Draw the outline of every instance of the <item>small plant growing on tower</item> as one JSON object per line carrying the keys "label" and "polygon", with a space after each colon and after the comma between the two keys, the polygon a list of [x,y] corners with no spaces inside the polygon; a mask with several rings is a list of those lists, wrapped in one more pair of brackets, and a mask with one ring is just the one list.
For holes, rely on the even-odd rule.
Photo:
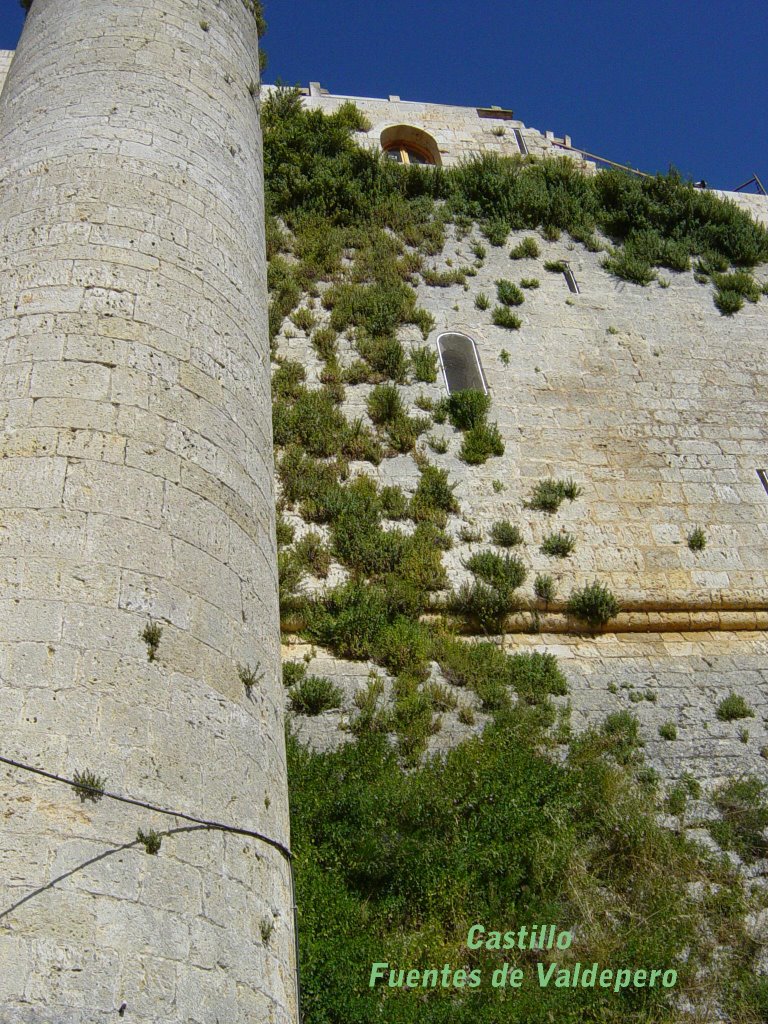
{"label": "small plant growing on tower", "polygon": [[405,411],[400,392],[394,384],[382,384],[375,387],[368,396],[367,405],[368,414],[373,422],[378,425],[390,425],[401,419],[405,415]]}
{"label": "small plant growing on tower", "polygon": [[744,306],[744,300],[741,294],[735,290],[727,289],[716,291],[714,299],[715,305],[723,315],[730,316],[739,311]]}
{"label": "small plant growing on tower", "polygon": [[677,739],[677,726],[672,722],[666,722],[659,726],[658,732],[661,738],[668,741],[673,741]]}
{"label": "small plant growing on tower", "polygon": [[549,534],[543,539],[540,550],[544,554],[555,557],[564,558],[569,556],[575,550],[575,537],[567,531],[562,531],[559,533],[553,533]]}
{"label": "small plant growing on tower", "polygon": [[475,307],[479,310],[484,311],[488,309],[490,305],[490,300],[487,294],[481,292],[476,295],[475,300]]}
{"label": "small plant growing on tower", "polygon": [[540,284],[539,280],[534,278],[523,278],[520,282],[520,287],[525,289],[532,290],[539,288]]}
{"label": "small plant growing on tower", "polygon": [[687,543],[690,550],[696,552],[702,551],[706,546],[706,537],[704,531],[701,527],[696,527],[687,535]]}
{"label": "small plant growing on tower", "polygon": [[508,595],[523,584],[527,575],[525,567],[519,558],[509,554],[503,555],[487,550],[472,554],[464,563],[465,567],[483,582]]}
{"label": "small plant growing on tower", "polygon": [[496,280],[497,297],[499,302],[506,306],[521,305],[524,301],[524,295],[520,288],[511,281],[504,279]]}
{"label": "small plant growing on tower", "polygon": [[547,605],[554,599],[556,591],[555,583],[553,577],[548,574],[539,574],[535,577],[534,584],[534,593],[536,597]]}
{"label": "small plant growing on tower", "polygon": [[544,269],[552,273],[564,273],[567,268],[567,263],[561,259],[557,261],[545,261],[544,265]]}
{"label": "small plant growing on tower", "polygon": [[555,513],[564,499],[573,501],[582,494],[582,488],[571,479],[559,480],[548,478],[537,483],[530,498],[526,504],[530,508],[551,513]]}
{"label": "small plant growing on tower", "polygon": [[295,550],[298,559],[301,565],[317,577],[325,578],[328,574],[331,562],[331,555],[320,534],[315,531],[310,531],[297,542]]}
{"label": "small plant growing on tower", "polygon": [[160,834],[154,830],[145,833],[140,828],[137,833],[137,842],[144,846],[146,853],[150,855],[157,855],[161,847],[162,838]]}
{"label": "small plant growing on tower", "polygon": [[688,800],[688,794],[684,786],[680,785],[676,785],[670,790],[665,801],[665,809],[670,814],[680,817],[685,814]]}
{"label": "small plant growing on tower", "polygon": [[555,513],[564,499],[563,491],[558,481],[551,479],[545,479],[537,483],[527,504],[530,508],[551,513]]}
{"label": "small plant growing on tower", "polygon": [[505,349],[500,350],[500,359],[503,365],[509,365],[510,359],[510,353]]}
{"label": "small plant growing on tower", "polygon": [[314,315],[311,310],[305,307],[299,307],[291,316],[291,320],[295,326],[306,333],[311,332],[316,323]]}
{"label": "small plant growing on tower", "polygon": [[496,424],[479,423],[466,432],[459,453],[459,457],[468,464],[473,465],[483,464],[492,456],[499,457],[504,454],[505,448],[503,440]]}
{"label": "small plant growing on tower", "polygon": [[505,245],[510,230],[508,223],[502,220],[489,220],[483,226],[483,232],[492,246],[499,247]]}
{"label": "small plant growing on tower", "polygon": [[614,595],[604,586],[596,582],[579,589],[573,591],[567,605],[568,612],[576,617],[585,621],[594,629],[604,625],[619,612],[620,606]]}
{"label": "small plant growing on tower", "polygon": [[510,330],[517,330],[521,327],[522,323],[521,319],[506,306],[496,306],[492,313],[492,321],[495,326]]}
{"label": "small plant growing on tower", "polygon": [[431,435],[427,437],[427,442],[432,451],[438,454],[445,454],[448,449],[448,443],[446,439],[438,436]]}
{"label": "small plant growing on tower", "polygon": [[437,378],[437,353],[425,345],[412,350],[410,355],[413,369],[414,377],[417,381],[428,383],[434,383]]}
{"label": "small plant growing on tower", "polygon": [[456,484],[449,484],[448,479],[448,471],[440,469],[434,466],[428,465],[423,470],[416,491],[411,500],[409,508],[410,515],[416,522],[431,521],[444,524],[447,513],[455,513],[459,511],[459,504],[453,493]]}
{"label": "small plant growing on tower", "polygon": [[237,669],[239,678],[245,689],[247,696],[250,697],[252,689],[262,681],[264,677],[264,673],[261,669],[260,662],[256,662],[255,667],[248,665],[238,665]]}
{"label": "small plant growing on tower", "polygon": [[284,686],[288,688],[300,682],[306,676],[307,668],[306,664],[294,661],[287,661],[282,663],[282,681]]}
{"label": "small plant growing on tower", "polygon": [[276,522],[276,538],[278,546],[282,547],[289,545],[293,542],[295,530],[293,526],[284,519],[282,515],[278,515]]}
{"label": "small plant growing on tower", "polygon": [[152,662],[156,660],[157,653],[162,635],[163,629],[159,624],[154,622],[150,619],[149,623],[145,627],[141,636],[147,647],[148,661]]}
{"label": "small plant growing on tower", "polygon": [[502,547],[511,547],[516,546],[522,543],[523,537],[519,527],[505,520],[494,523],[491,528],[491,539],[493,544]]}
{"label": "small plant growing on tower", "polygon": [[527,258],[537,258],[540,253],[538,242],[534,237],[529,236],[521,240],[521,242],[510,251],[510,259],[517,260]]}
{"label": "small plant growing on tower", "polygon": [[730,721],[742,719],[750,717],[754,717],[754,712],[744,698],[737,694],[731,693],[721,701],[717,709],[716,714],[717,718],[722,721]]}
{"label": "small plant growing on tower", "polygon": [[449,396],[447,402],[448,417],[452,425],[460,430],[465,431],[484,423],[491,401],[489,396],[479,389],[466,389],[454,393]]}
{"label": "small plant growing on tower", "polygon": [[723,784],[713,793],[713,801],[721,816],[720,820],[710,822],[707,827],[718,844],[725,849],[734,850],[745,860],[750,861],[767,856],[768,846],[765,836],[765,830],[768,825],[768,802],[766,798],[766,782],[755,776],[746,776]]}
{"label": "small plant growing on tower", "polygon": [[210,23],[206,20],[200,20],[199,24],[202,31],[206,33],[210,31]]}
{"label": "small plant growing on tower", "polygon": [[570,501],[574,501],[583,493],[583,489],[579,485],[575,483],[571,477],[563,481],[559,481],[562,488],[562,492],[565,498]]}
{"label": "small plant growing on tower", "polygon": [[291,690],[289,699],[291,708],[294,713],[313,716],[340,707],[343,697],[343,691],[332,683],[327,677],[307,676]]}
{"label": "small plant growing on tower", "polygon": [[89,770],[84,771],[76,771],[73,776],[75,791],[83,804],[87,799],[93,802],[98,802],[103,796],[106,783],[106,779]]}

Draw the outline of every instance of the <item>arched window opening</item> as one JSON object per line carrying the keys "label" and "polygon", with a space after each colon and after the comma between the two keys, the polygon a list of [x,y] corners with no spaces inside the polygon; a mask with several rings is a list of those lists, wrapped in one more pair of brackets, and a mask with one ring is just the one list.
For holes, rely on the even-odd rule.
{"label": "arched window opening", "polygon": [[381,146],[386,158],[402,164],[431,165],[440,165],[441,161],[437,144],[433,137],[423,130],[410,125],[396,125],[387,128],[382,131],[380,139]]}
{"label": "arched window opening", "polygon": [[476,343],[468,336],[459,332],[444,332],[437,337],[437,344],[439,359],[446,385],[449,394],[464,390],[480,390],[487,394],[488,390]]}

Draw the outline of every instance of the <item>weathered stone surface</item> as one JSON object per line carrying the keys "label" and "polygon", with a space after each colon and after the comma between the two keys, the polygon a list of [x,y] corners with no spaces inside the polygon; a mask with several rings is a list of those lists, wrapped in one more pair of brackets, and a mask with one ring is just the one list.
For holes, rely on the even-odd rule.
{"label": "weathered stone surface", "polygon": [[[481,118],[477,108],[402,100],[394,95],[388,99],[354,97],[354,102],[370,120],[371,128],[356,134],[360,143],[377,150],[381,147],[383,134],[398,126],[405,127],[405,132],[395,132],[395,138],[407,138],[409,125],[425,132],[430,136],[440,163],[445,166],[455,165],[462,159],[479,152],[515,155],[525,152],[540,156],[566,154],[588,170],[595,165],[584,159],[580,153],[563,148],[564,139],[555,140],[553,133],[544,133],[525,124],[499,108],[497,117],[492,108],[485,108]],[[306,107],[331,113],[347,98],[330,95],[312,83],[303,101]],[[521,150],[516,131],[520,133],[525,149]],[[384,134],[384,143],[388,142],[389,136]],[[265,92],[275,87],[265,86]]]}
{"label": "weathered stone surface", "polygon": [[[279,657],[266,311],[257,43],[254,19],[240,0],[74,1],[36,0],[0,99],[0,520],[0,706],[4,754],[67,776],[87,768],[106,779],[107,787],[162,806],[260,831],[289,845]],[[291,901],[287,864],[276,851],[241,836],[231,844],[219,834],[108,800],[81,803],[70,789],[4,768],[0,773],[4,827],[0,850],[0,1017],[5,1021],[86,1023],[116,1019],[121,1004],[136,1022],[253,1021],[253,1006],[268,1005],[275,1023],[295,1020]],[[260,666],[262,682],[250,701],[238,677],[238,663]],[[150,618],[164,629],[153,663],[141,635]],[[156,857],[146,854],[136,830],[168,832]],[[278,922],[266,946],[257,921],[268,916]],[[0,52],[0,85],[11,57]]]}
{"label": "weathered stone surface", "polygon": [[[468,523],[480,531],[487,546],[492,523],[507,518],[521,527],[524,538],[523,554],[531,572],[523,594],[531,598],[534,575],[544,571],[556,577],[561,605],[573,588],[599,578],[631,611],[762,610],[768,602],[768,497],[756,473],[764,461],[763,425],[768,415],[763,347],[768,320],[767,300],[746,306],[734,317],[723,317],[712,303],[712,287],[696,283],[691,272],[659,271],[670,286],[638,286],[612,278],[600,264],[604,256],[567,241],[547,242],[539,237],[540,258],[510,261],[507,249],[531,232],[516,232],[504,247],[487,246],[487,258],[467,284],[440,288],[418,284],[419,301],[437,320],[432,345],[440,331],[463,330],[475,339],[493,400],[489,418],[498,422],[506,453],[479,466],[467,466],[459,457],[462,435],[448,424],[430,431],[448,441],[448,452],[439,455],[420,442],[430,461],[450,472],[463,513],[448,524],[457,542],[444,558],[452,585],[469,578],[462,561],[479,546],[458,541],[459,528]],[[516,311],[523,321],[520,331],[509,331],[492,325],[490,312],[476,310],[474,300],[481,291],[494,300],[496,280],[538,279]],[[551,515],[523,507],[538,479],[573,477],[584,493]],[[419,476],[411,457],[397,457],[375,466],[354,465],[387,484],[397,483],[412,494]],[[279,338],[279,354],[305,363],[310,385],[318,379],[317,361],[306,337]],[[450,235],[443,254],[434,261],[438,269],[470,267],[475,261],[470,249],[474,234],[460,240]],[[577,539],[574,554],[560,561],[539,551],[544,535],[565,528]],[[420,394],[436,401],[447,393],[441,375],[435,384],[408,384],[401,390],[410,407]],[[348,387],[344,408],[349,417],[364,416],[369,384]],[[569,260],[582,292],[571,296],[562,274],[545,271],[545,260]],[[700,524],[708,542],[702,552],[688,550],[687,535]],[[402,331],[404,346],[424,344],[418,332]],[[340,344],[341,361],[348,365],[356,355]],[[750,197],[766,207],[768,198]]]}
{"label": "weathered stone surface", "polygon": [[[726,318],[714,307],[712,287],[696,283],[691,272],[658,271],[662,282],[644,288],[612,278],[600,264],[605,257],[567,239],[549,242],[537,235],[541,256],[512,262],[508,250],[531,232],[512,232],[505,246],[492,247],[476,228],[463,240],[450,230],[444,253],[432,261],[435,269],[477,269],[466,283],[440,288],[418,283],[418,300],[437,320],[430,346],[440,331],[464,330],[476,341],[492,399],[489,419],[497,421],[507,450],[479,466],[468,466],[458,457],[462,438],[449,424],[432,426],[429,433],[448,441],[447,453],[434,452],[422,438],[418,445],[432,463],[448,470],[462,511],[447,524],[455,545],[442,556],[452,587],[472,578],[463,564],[471,553],[491,546],[491,526],[507,519],[521,528],[524,543],[515,550],[529,569],[522,596],[532,602],[535,574],[552,573],[557,584],[556,615],[542,611],[543,635],[505,637],[509,649],[547,649],[564,660],[576,730],[598,722],[610,712],[626,708],[639,716],[649,760],[670,784],[688,770],[708,789],[744,771],[764,776],[768,686],[764,666],[768,620],[768,499],[755,470],[765,467],[764,425],[768,414],[763,348],[768,315],[765,298]],[[351,698],[369,671],[318,651],[309,669],[332,679],[345,693],[343,708],[314,718],[296,717],[299,737],[323,750],[345,741],[344,721],[355,711]],[[549,629],[573,629],[562,613],[571,590],[596,580],[608,586],[627,609],[616,623],[621,632],[600,637],[547,634]],[[499,329],[474,303],[479,292],[495,300],[496,280],[538,279],[516,311],[523,321],[519,331]],[[360,104],[372,120],[439,126],[439,114],[456,127],[453,109],[365,100]],[[525,507],[537,480],[572,477],[584,491],[552,516]],[[413,494],[420,474],[410,455],[382,461],[379,467],[353,462],[351,469]],[[319,383],[320,365],[307,337],[288,328],[278,337],[278,354],[304,364],[310,387]],[[756,714],[743,722],[722,723],[716,717],[717,704],[732,691],[743,695]],[[568,559],[551,558],[539,550],[544,536],[564,528],[574,535],[577,547]],[[429,750],[442,750],[473,731],[449,712]],[[447,392],[441,375],[435,384],[406,384],[400,390],[411,412],[419,395],[438,401]],[[346,387],[345,414],[365,419],[369,384]],[[581,291],[572,295],[562,274],[544,270],[547,260],[568,260]],[[768,198],[729,196],[758,219],[766,220]],[[343,100],[315,92],[304,102],[330,112]],[[335,564],[327,582],[307,578],[302,589],[313,593],[344,577]],[[705,550],[691,552],[686,539],[695,525],[705,529]],[[340,361],[347,366],[357,357],[352,342],[339,338]],[[657,728],[669,720],[679,728],[677,741],[662,740]],[[416,327],[399,333],[405,348],[424,343]],[[477,268],[470,244],[481,239],[488,255]],[[306,527],[294,512],[286,513],[299,538]],[[481,541],[462,541],[462,526],[480,533]],[[477,127],[474,110],[460,116]],[[287,647],[283,658],[308,649]],[[765,267],[756,268],[757,281],[765,281]],[[510,145],[498,136],[489,147]]]}

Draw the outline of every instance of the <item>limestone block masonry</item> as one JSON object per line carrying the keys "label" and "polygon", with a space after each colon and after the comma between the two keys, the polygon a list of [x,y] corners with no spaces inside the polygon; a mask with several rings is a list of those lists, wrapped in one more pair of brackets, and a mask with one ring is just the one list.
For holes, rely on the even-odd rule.
{"label": "limestone block masonry", "polygon": [[[268,834],[288,846],[288,813],[280,680],[257,47],[254,19],[240,0],[35,0],[0,101],[0,684],[1,753],[65,776],[92,770],[112,792]],[[248,838],[203,829],[105,799],[80,802],[71,788],[1,767],[3,826],[0,842],[0,1019],[6,1024],[96,1024],[121,1018],[147,1024],[288,1022],[296,1019],[289,868],[277,850]],[[149,856],[137,841],[137,830],[165,832],[158,856]],[[155,661],[141,635],[151,620],[162,628]],[[237,666],[249,666],[259,681],[247,691]]]}
{"label": "limestone block masonry", "polygon": [[1,93],[13,55],[13,51],[4,50],[0,50],[0,91]]}
{"label": "limestone block masonry", "polygon": [[[385,99],[365,97],[333,95],[311,82],[309,89],[301,90],[304,95],[303,103],[306,108],[332,114],[345,102],[350,101],[368,118],[371,128],[355,133],[356,142],[379,152],[387,133],[401,135],[397,128],[417,128],[433,140],[438,163],[447,167],[454,166],[470,156],[482,153],[504,156],[530,155],[542,157],[565,156],[574,160],[587,173],[593,173],[596,167],[577,150],[570,148],[570,138],[559,139],[551,132],[543,133],[513,117],[513,112],[497,107],[481,108],[402,100],[396,96]],[[265,84],[264,91],[267,96],[278,87]]]}

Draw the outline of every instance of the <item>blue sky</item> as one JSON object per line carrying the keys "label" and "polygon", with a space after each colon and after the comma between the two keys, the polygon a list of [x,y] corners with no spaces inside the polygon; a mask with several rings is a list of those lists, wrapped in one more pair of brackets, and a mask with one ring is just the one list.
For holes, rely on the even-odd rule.
{"label": "blue sky", "polygon": [[[495,104],[511,108],[528,126],[570,134],[576,146],[647,171],[666,171],[671,163],[684,173],[720,188],[734,188],[756,172],[768,187],[768,126],[765,112],[768,82],[765,42],[768,37],[768,4],[719,0],[634,0],[569,0],[506,0],[471,6],[466,0],[384,0],[374,3],[339,0],[299,5],[295,0],[266,0],[269,31],[263,42],[270,58],[265,80],[304,84],[314,79],[334,93],[373,96],[399,95],[403,98],[472,106]],[[0,48],[13,48],[23,20],[17,0],[0,0]]]}

